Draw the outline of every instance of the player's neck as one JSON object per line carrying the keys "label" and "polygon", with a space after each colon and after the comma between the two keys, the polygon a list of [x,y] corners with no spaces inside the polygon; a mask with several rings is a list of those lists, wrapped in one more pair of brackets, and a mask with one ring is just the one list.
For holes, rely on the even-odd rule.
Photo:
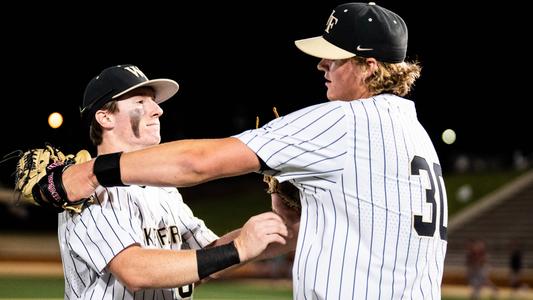
{"label": "player's neck", "polygon": [[110,140],[104,140],[101,145],[97,146],[97,151],[98,155],[106,154],[110,153],[119,152],[127,152],[137,150],[139,149],[139,147],[135,147],[126,143],[116,140],[112,139],[114,140],[108,141]]}

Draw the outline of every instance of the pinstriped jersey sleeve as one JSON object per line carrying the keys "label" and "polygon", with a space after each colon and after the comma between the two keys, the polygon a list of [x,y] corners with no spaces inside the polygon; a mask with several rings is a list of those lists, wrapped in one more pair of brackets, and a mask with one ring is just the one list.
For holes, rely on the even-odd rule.
{"label": "pinstriped jersey sleeve", "polygon": [[96,192],[98,204],[94,204],[85,209],[81,214],[72,216],[76,222],[68,222],[66,232],[67,238],[66,240],[74,256],[79,256],[93,269],[100,274],[103,274],[103,270],[114,257],[123,250],[133,244],[141,244],[141,239],[133,228],[141,227],[136,218],[131,218],[137,212],[131,201],[118,201],[122,197],[127,197],[126,193],[117,188],[106,189],[100,188]]}
{"label": "pinstriped jersey sleeve", "polygon": [[194,216],[190,208],[185,204],[183,204],[181,218],[187,230],[183,235],[184,242],[186,242],[190,249],[198,249],[203,248],[210,244],[218,239],[218,236],[214,233],[205,225],[204,221]]}
{"label": "pinstriped jersey sleeve", "polygon": [[337,181],[338,176],[342,172],[343,164],[347,151],[347,124],[342,101],[335,101],[308,107],[271,121],[261,128],[244,132],[236,136],[256,153],[274,172],[270,174],[275,176],[281,181],[293,179],[311,186],[322,187]]}

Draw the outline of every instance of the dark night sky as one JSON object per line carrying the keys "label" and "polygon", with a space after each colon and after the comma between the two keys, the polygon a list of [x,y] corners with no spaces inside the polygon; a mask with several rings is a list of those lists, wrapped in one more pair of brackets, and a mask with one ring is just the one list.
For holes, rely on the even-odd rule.
{"label": "dark night sky", "polygon": [[[104,68],[112,65],[128,63],[138,65],[149,78],[172,78],[180,84],[178,95],[163,105],[162,132],[164,141],[185,138],[224,137],[254,126],[255,116],[260,115],[263,121],[271,119],[271,107],[275,104],[282,115],[305,106],[325,101],[325,88],[321,72],[316,71],[317,60],[298,51],[293,40],[319,35],[332,9],[342,1],[287,1],[283,4],[269,1],[244,4],[229,3],[209,4],[152,4],[148,7],[112,12],[101,7],[77,9],[46,7],[11,12],[18,16],[17,21],[2,25],[3,117],[0,121],[4,140],[0,146],[0,155],[14,150],[42,146],[46,141],[55,144],[72,153],[83,146],[95,153],[79,120],[78,110],[86,83]],[[404,18],[409,28],[409,58],[419,60],[423,67],[422,75],[409,98],[415,100],[420,120],[430,134],[443,161],[461,153],[510,156],[514,151],[533,152],[529,99],[524,91],[530,79],[519,74],[528,73],[530,63],[522,59],[531,55],[505,31],[525,29],[519,18],[519,8],[461,6],[457,4],[428,1],[421,3],[401,1],[378,1],[379,4],[396,12]],[[47,127],[47,116],[54,111],[60,111],[66,118],[60,130]],[[454,128],[459,138],[454,145],[445,145],[439,138],[445,128]],[[4,175],[12,170],[10,165],[1,169]],[[41,8],[52,13],[40,13]]]}

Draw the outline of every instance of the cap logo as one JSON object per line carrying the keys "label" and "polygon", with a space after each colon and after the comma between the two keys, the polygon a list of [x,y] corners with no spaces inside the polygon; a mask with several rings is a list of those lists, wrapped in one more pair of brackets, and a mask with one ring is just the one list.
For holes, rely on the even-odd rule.
{"label": "cap logo", "polygon": [[145,79],[147,79],[147,78],[141,70],[135,66],[130,66],[123,68],[130,72],[137,77],[141,77]]}
{"label": "cap logo", "polygon": [[362,45],[358,45],[356,49],[358,51],[370,51],[375,49],[372,48],[364,48],[360,46]]}
{"label": "cap logo", "polygon": [[328,19],[326,26],[325,32],[328,33],[329,33],[329,30],[332,29],[335,24],[337,24],[338,20],[339,19],[334,16],[335,10],[333,10],[333,11]]}

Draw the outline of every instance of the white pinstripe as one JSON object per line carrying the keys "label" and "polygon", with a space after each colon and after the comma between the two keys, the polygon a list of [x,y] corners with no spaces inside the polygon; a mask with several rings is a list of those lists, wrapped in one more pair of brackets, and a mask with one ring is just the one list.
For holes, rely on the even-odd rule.
{"label": "white pinstripe", "polygon": [[[430,237],[421,237],[414,228],[414,215],[424,215],[423,221],[431,220],[431,207],[421,180],[425,171],[421,170],[421,175],[413,175],[411,165],[415,155],[425,159],[430,167],[439,163],[435,150],[426,132],[417,119],[414,104],[408,100],[388,94],[350,102],[335,101],[308,107],[275,120],[258,129],[248,131],[236,136],[249,146],[274,171],[268,171],[282,181],[290,180],[299,187],[303,205],[298,243],[293,271],[294,299],[440,299],[440,285],[447,242],[439,238],[439,216],[437,216],[436,232]],[[444,224],[447,219],[445,207],[440,208],[440,197],[436,193],[437,214],[444,209]],[[437,179],[431,170],[433,182]]]}
{"label": "white pinstripe", "polygon": [[[177,250],[184,248],[198,249],[206,246],[218,238],[213,232],[206,227],[203,221],[193,216],[192,211],[183,201],[176,188],[163,188],[131,186],[104,189],[100,187],[96,192],[99,204],[93,204],[80,214],[73,214],[66,212],[59,214],[58,220],[59,226],[58,235],[65,276],[65,299],[192,299],[192,297],[181,298],[179,289],[167,289],[145,290],[134,293],[126,289],[109,271],[106,267],[113,257],[125,248],[136,243],[148,248],[172,249]],[[182,287],[186,292],[189,287]]]}

